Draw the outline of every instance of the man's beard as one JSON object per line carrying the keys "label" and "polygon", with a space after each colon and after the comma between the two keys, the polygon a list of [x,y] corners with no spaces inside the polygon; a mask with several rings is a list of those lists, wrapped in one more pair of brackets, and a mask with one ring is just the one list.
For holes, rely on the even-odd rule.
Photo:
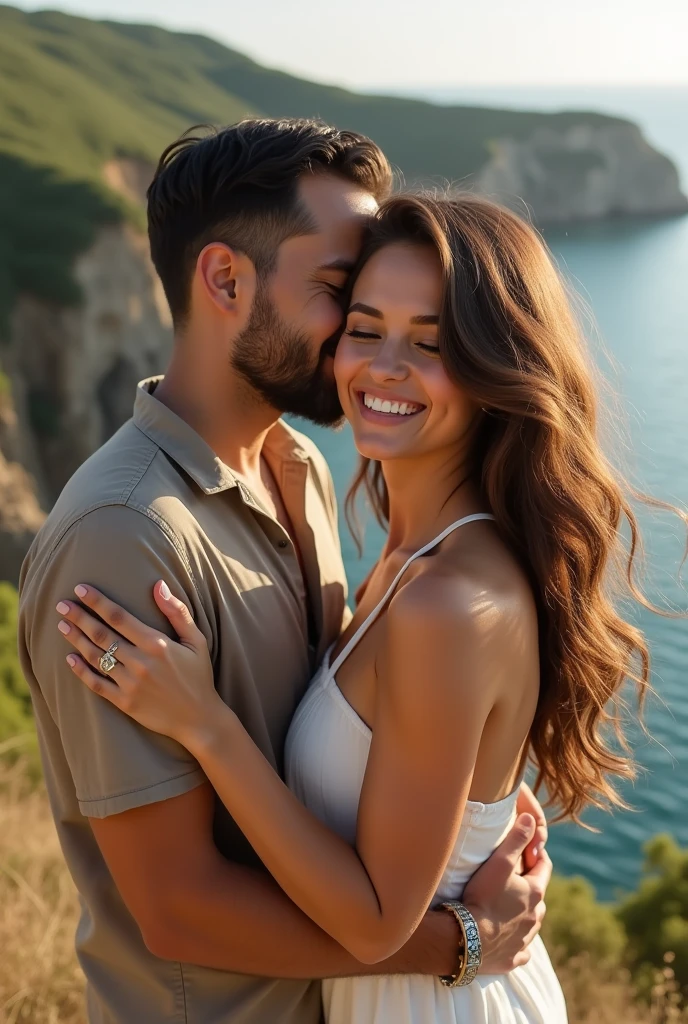
{"label": "man's beard", "polygon": [[259,282],[249,322],[236,341],[232,358],[232,366],[260,396],[275,409],[304,418],[323,426],[334,426],[342,420],[343,413],[333,376],[324,369],[325,362],[334,355],[339,334],[327,340],[322,347],[316,364],[312,366],[311,347],[304,333],[288,326],[280,319],[263,283]]}

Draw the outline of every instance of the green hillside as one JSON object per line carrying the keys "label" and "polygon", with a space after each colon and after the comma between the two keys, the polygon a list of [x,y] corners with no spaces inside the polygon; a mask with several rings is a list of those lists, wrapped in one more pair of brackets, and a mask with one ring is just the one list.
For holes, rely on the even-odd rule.
{"label": "green hillside", "polygon": [[[488,158],[491,139],[501,136],[521,137],[540,123],[565,127],[582,115],[525,113],[462,107],[442,107],[418,101],[362,95],[305,81],[261,66],[233,50],[202,36],[168,32],[156,27],[92,21],[55,12],[28,13],[0,5],[0,313],[8,310],[18,290],[29,289],[45,298],[68,302],[79,298],[69,272],[75,255],[88,245],[98,224],[126,216],[141,217],[103,186],[103,164],[119,156],[155,161],[163,147],[193,122],[227,124],[251,113],[272,116],[319,116],[340,126],[356,129],[374,137],[409,182],[432,179],[462,179],[479,169]],[[586,121],[610,123],[613,119],[591,113],[583,115]]]}

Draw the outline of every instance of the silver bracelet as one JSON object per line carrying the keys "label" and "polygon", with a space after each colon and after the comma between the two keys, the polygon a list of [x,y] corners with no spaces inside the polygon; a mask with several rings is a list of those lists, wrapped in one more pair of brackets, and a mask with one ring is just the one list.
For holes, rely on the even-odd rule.
{"label": "silver bracelet", "polygon": [[473,916],[463,904],[457,901],[447,901],[440,904],[440,909],[444,909],[454,916],[462,931],[463,951],[460,961],[459,970],[457,974],[446,976],[440,976],[440,982],[448,988],[468,986],[475,978],[482,963],[482,948],[478,926]]}

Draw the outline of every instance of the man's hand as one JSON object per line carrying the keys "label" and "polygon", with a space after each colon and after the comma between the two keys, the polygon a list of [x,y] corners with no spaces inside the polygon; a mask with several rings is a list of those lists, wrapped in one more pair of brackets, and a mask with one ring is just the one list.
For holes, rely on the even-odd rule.
{"label": "man's hand", "polygon": [[527,848],[532,847],[536,831],[536,821],[532,814],[521,814],[511,831],[485,864],[480,867],[467,884],[462,900],[475,917],[481,935],[483,954],[482,974],[503,974],[528,962],[531,954],[528,947],[540,929],[545,911],[544,897],[552,872],[551,860],[544,849],[540,851],[534,864],[525,874],[520,874],[523,857]]}
{"label": "man's hand", "polygon": [[518,815],[529,814],[534,817],[536,824],[534,839],[524,850],[523,858],[524,870],[529,872],[535,865],[539,855],[548,840],[548,829],[545,814],[543,809],[533,792],[527,784],[522,782],[517,799],[516,810]]}

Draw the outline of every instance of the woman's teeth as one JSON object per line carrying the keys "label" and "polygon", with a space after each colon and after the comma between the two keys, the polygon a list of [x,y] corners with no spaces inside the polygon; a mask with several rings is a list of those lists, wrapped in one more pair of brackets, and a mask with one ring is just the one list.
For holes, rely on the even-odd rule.
{"label": "woman's teeth", "polygon": [[410,415],[420,411],[423,407],[417,404],[409,402],[404,402],[400,403],[396,401],[383,400],[365,393],[363,393],[363,401],[365,406],[374,411],[390,414],[399,415]]}

